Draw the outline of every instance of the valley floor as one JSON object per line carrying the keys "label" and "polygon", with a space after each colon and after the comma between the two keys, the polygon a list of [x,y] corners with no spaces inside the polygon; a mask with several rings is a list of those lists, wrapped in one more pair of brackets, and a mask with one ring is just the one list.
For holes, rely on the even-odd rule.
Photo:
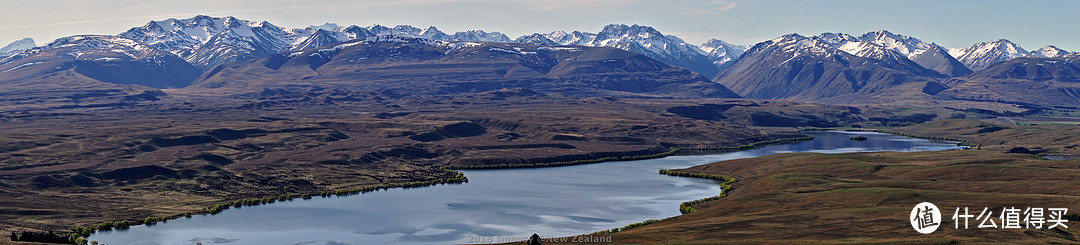
{"label": "valley floor", "polygon": [[[208,212],[203,208],[244,199],[344,192],[376,186],[398,186],[421,182],[443,182],[457,178],[455,172],[443,170],[445,166],[470,167],[498,164],[537,164],[663,153],[674,147],[726,147],[801,135],[792,131],[760,130],[735,124],[735,120],[749,120],[745,114],[724,120],[691,118],[670,112],[669,108],[699,105],[689,101],[520,96],[483,94],[462,98],[415,99],[409,98],[324,105],[301,102],[266,105],[251,110],[249,101],[193,104],[170,102],[144,107],[11,112],[1,113],[0,133],[0,231],[52,230],[65,234],[77,227],[122,220],[138,225],[147,217],[180,217],[187,212]],[[751,111],[825,111],[824,106],[779,102],[758,102],[746,100],[714,100],[705,102]]]}

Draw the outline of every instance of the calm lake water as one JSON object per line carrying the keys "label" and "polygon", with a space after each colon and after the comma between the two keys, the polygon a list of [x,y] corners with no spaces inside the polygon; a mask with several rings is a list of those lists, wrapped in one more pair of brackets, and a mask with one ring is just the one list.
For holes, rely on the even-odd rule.
{"label": "calm lake water", "polygon": [[[660,169],[684,168],[712,162],[790,152],[838,153],[884,151],[930,151],[958,149],[955,142],[935,141],[869,132],[814,132],[814,141],[771,146],[738,152],[701,155],[673,156],[657,159],[547,168],[489,170],[464,170],[470,183],[445,185],[414,189],[395,189],[350,196],[280,202],[268,205],[233,208],[216,215],[202,215],[174,220],[152,226],[135,226],[127,230],[99,232],[89,238],[107,244],[428,244],[468,243],[476,236],[526,237],[534,233],[547,237],[576,235],[614,228],[650,219],[658,219],[680,215],[678,206],[682,202],[713,196],[719,193],[718,183],[710,180],[667,176],[656,173]],[[867,136],[868,140],[859,142],[848,140],[853,135]]]}
{"label": "calm lake water", "polygon": [[1050,160],[1071,160],[1080,159],[1080,156],[1041,156],[1044,158]]}

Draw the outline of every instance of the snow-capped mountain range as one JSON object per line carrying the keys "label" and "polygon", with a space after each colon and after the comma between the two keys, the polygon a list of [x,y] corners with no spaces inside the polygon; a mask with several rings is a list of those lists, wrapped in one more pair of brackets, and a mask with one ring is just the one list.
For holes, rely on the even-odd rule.
{"label": "snow-capped mountain range", "polygon": [[596,47],[613,47],[642,54],[669,64],[685,67],[708,77],[715,75],[728,63],[737,59],[745,47],[713,39],[701,46],[687,43],[680,38],[663,34],[651,27],[635,25],[608,25],[599,33],[557,31],[544,34],[537,33],[512,39],[501,33],[478,30],[470,30],[448,34],[433,26],[423,29],[407,25],[390,26],[374,25],[363,27],[354,25],[342,26],[330,23],[302,28],[286,28],[277,26],[265,21],[261,22],[242,20],[232,17],[219,18],[201,15],[192,18],[151,21],[144,26],[132,28],[118,35],[146,45],[155,49],[171,53],[204,70],[230,61],[251,59],[277,53],[289,52],[328,45],[363,38],[388,35],[423,38],[442,41],[513,42],[547,45],[578,45]]}
{"label": "snow-capped mountain range", "polygon": [[[856,56],[876,59],[904,66],[908,66],[910,62],[914,62],[923,67],[950,76],[961,76],[970,74],[971,70],[944,52],[945,48],[933,43],[928,43],[912,37],[897,34],[882,30],[870,32],[857,37],[852,35],[840,33],[825,33],[812,37],[826,43],[833,47]],[[926,51],[933,51],[933,54],[927,54]]]}
{"label": "snow-capped mountain range", "polygon": [[152,21],[141,27],[132,28],[119,35],[143,43],[154,48],[172,53],[203,69],[215,66],[230,61],[252,59],[272,54],[318,47],[366,37],[391,35],[426,38],[435,40],[456,41],[513,42],[502,33],[471,30],[448,35],[433,27],[422,29],[406,25],[400,25],[392,27],[374,25],[366,27],[352,26],[341,26],[331,23],[303,28],[282,28],[265,21],[261,22],[242,20],[232,17],[217,18],[201,15],[187,19],[170,19],[159,21]]}
{"label": "snow-capped mountain range", "polygon": [[712,39],[701,45],[690,44],[678,37],[664,34],[649,26],[613,24],[604,27],[600,33],[593,33],[577,31],[556,31],[548,33],[536,33],[520,37],[515,42],[548,45],[575,45],[595,47],[613,47],[641,54],[668,64],[679,66],[695,71],[707,77],[715,76],[740,55],[745,50],[745,46],[735,45],[716,39]]}
{"label": "snow-capped mountain range", "polygon": [[922,67],[899,53],[868,41],[864,42],[850,35],[830,33],[815,36],[804,36],[797,34],[790,34],[758,44],[748,50],[733,64],[714,80],[742,96],[749,98],[772,99],[791,99],[803,101],[820,101],[839,98],[855,99],[862,95],[868,95],[887,90],[899,84],[938,79],[944,76],[932,70]]}
{"label": "snow-capped mountain range", "polygon": [[[174,54],[202,70],[207,70],[217,65],[232,61],[253,59],[277,53],[292,52],[364,38],[389,35],[421,38],[443,41],[512,42],[545,45],[576,45],[596,47],[613,47],[645,55],[662,62],[690,69],[708,77],[716,75],[739,59],[748,47],[712,39],[700,45],[690,44],[678,37],[664,34],[649,26],[615,24],[606,26],[598,33],[575,31],[559,31],[531,34],[512,39],[502,33],[479,30],[470,30],[448,34],[432,26],[423,29],[407,25],[388,26],[374,25],[363,27],[354,25],[342,26],[330,23],[300,28],[280,27],[265,21],[259,22],[238,19],[233,17],[213,17],[200,15],[192,18],[151,21],[144,26],[132,28],[117,35],[157,50]],[[1055,58],[1074,53],[1051,46],[1030,52],[1007,40],[980,43],[964,48],[947,48],[909,36],[879,30],[858,36],[839,33],[824,33],[811,39],[857,56],[885,60],[912,60],[927,68],[952,76],[961,76],[996,63],[1019,57]],[[26,56],[18,53],[49,47],[45,46],[33,48],[33,40],[24,39],[0,49],[0,57],[8,62]],[[958,62],[964,67],[956,67]]]}

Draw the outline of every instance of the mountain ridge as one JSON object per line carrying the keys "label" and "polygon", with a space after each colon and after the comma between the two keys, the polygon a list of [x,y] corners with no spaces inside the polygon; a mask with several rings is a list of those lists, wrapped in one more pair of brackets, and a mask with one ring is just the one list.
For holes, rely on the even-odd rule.
{"label": "mountain ridge", "polygon": [[[478,30],[469,30],[446,34],[433,26],[423,29],[407,25],[385,26],[376,24],[363,27],[355,25],[346,26],[330,23],[299,28],[287,28],[276,26],[266,21],[259,22],[239,19],[231,16],[219,17],[198,15],[188,19],[170,19],[149,21],[145,26],[131,28],[120,35],[175,54],[183,58],[202,70],[208,70],[215,65],[235,60],[253,59],[280,52],[295,51],[379,35],[411,36],[446,41],[517,42],[550,45],[611,46],[646,55],[664,62],[693,70],[708,77],[712,77],[730,66],[747,47],[728,43],[718,39],[706,41],[700,45],[689,44],[675,36],[663,34],[649,26],[614,24],[606,26],[598,33],[575,31],[526,34],[513,39],[501,33]],[[933,47],[946,49],[952,58],[961,62],[967,69],[954,67],[955,63],[943,55],[927,56],[915,62],[925,67],[953,76],[967,75],[966,70],[980,70],[993,63],[1023,56],[1044,57],[1059,57],[1073,52],[1059,49],[1050,45],[1036,51],[1028,52],[1017,45],[1010,45],[1006,52],[986,51],[986,46],[999,42],[1011,43],[1004,39],[993,42],[977,43],[969,47],[947,48],[909,36],[896,34],[883,29],[849,37],[862,42],[873,43],[906,56],[911,59]],[[853,46],[850,52],[858,48]]]}
{"label": "mountain ridge", "polygon": [[299,86],[342,87],[365,90],[388,90],[396,93],[449,94],[519,88],[586,96],[646,97],[655,96],[680,98],[719,97],[738,97],[726,88],[684,68],[668,65],[639,54],[608,47],[552,46],[512,43],[454,41],[443,41],[401,36],[377,36],[342,43],[335,46],[274,55],[261,59],[231,64],[206,74],[186,89],[192,91],[222,91],[217,93],[247,94],[266,89],[276,89]]}
{"label": "mountain ridge", "polygon": [[[922,67],[897,52],[862,42],[851,42],[875,49],[880,52],[854,52],[842,49],[839,40],[855,40],[851,35],[832,35],[804,36],[797,34],[788,34],[775,39],[760,43],[749,49],[729,68],[714,79],[740,95],[748,98],[769,99],[787,99],[805,101],[851,101],[853,96],[869,98],[869,95],[890,93],[899,88],[909,88],[921,82],[928,82],[945,77],[939,73]],[[855,54],[870,55],[870,54],[885,55],[896,59],[878,59]]]}

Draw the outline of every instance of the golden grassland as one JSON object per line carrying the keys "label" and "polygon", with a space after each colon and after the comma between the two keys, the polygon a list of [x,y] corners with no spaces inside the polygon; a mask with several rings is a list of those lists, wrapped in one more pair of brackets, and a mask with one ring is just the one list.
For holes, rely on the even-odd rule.
{"label": "golden grassland", "polygon": [[[722,197],[684,207],[695,211],[680,216],[647,222],[622,230],[605,231],[619,244],[791,244],[983,244],[1080,243],[1072,229],[975,229],[977,223],[970,224],[971,229],[954,229],[951,217],[957,207],[968,207],[979,213],[984,207],[995,210],[995,218],[1004,207],[1045,207],[1068,208],[1075,214],[1080,206],[1080,160],[1052,161],[1032,154],[1077,155],[1080,141],[1080,126],[1059,124],[1023,125],[1001,123],[989,120],[945,119],[910,126],[882,129],[851,129],[888,132],[916,137],[959,140],[975,147],[967,150],[904,153],[897,152],[835,154],[793,153],[712,163],[668,172],[685,176],[706,177],[725,176],[733,179]],[[942,209],[942,217],[946,220],[936,233],[928,235],[917,234],[907,220],[911,208],[919,202],[932,202]]]}
{"label": "golden grassland", "polygon": [[[1000,153],[975,150],[906,153],[894,152],[841,154],[794,153],[727,161],[697,166],[677,171],[714,175],[727,175],[739,180],[725,198],[693,205],[697,211],[612,234],[612,240],[622,244],[647,244],[670,243],[680,244],[843,243],[927,244],[956,243],[972,244],[1029,243],[1078,243],[1073,229],[975,229],[977,224],[971,224],[971,229],[955,229],[950,218],[956,207],[997,209],[995,215],[1004,207],[1080,208],[1080,166],[1080,161],[1052,161],[1029,155]],[[926,235],[917,233],[907,220],[911,208],[919,202],[931,202],[943,209],[942,216],[946,220],[936,233]]]}

